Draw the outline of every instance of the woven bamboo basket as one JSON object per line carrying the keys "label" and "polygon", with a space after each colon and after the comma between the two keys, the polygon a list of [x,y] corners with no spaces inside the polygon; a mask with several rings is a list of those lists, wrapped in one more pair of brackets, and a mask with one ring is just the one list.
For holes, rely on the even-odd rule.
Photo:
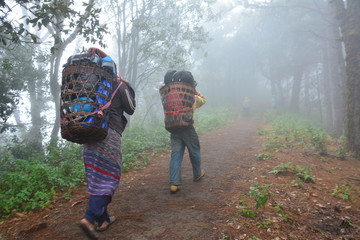
{"label": "woven bamboo basket", "polygon": [[67,66],[63,69],[62,76],[62,80],[60,106],[61,132],[62,137],[69,141],[81,144],[103,140],[107,135],[108,128],[109,108],[101,109],[105,104],[110,101],[113,87],[114,76],[110,70],[92,63],[86,62],[79,62]]}
{"label": "woven bamboo basket", "polygon": [[159,92],[160,92],[164,113],[164,121],[166,130],[170,132],[175,132],[183,130],[192,127],[194,122],[193,117],[194,110],[193,109],[193,105],[195,101],[195,93],[196,91],[193,85],[183,82],[172,82],[160,88]]}

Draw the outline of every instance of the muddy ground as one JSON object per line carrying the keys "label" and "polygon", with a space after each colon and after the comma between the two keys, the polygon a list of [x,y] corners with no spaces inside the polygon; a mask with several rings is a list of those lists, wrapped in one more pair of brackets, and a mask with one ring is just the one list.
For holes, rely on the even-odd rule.
{"label": "muddy ground", "polygon": [[[168,183],[168,170],[169,154],[165,153],[152,159],[150,165],[144,168],[123,174],[122,183],[109,207],[110,212],[118,218],[107,232],[100,233],[100,239],[143,240],[215,240],[219,239],[270,240],[317,240],[328,239],[341,240],[360,239],[360,161],[348,157],[341,159],[332,154],[321,156],[300,147],[269,153],[263,148],[264,138],[257,133],[264,125],[261,119],[251,118],[240,118],[221,129],[209,132],[200,136],[203,164],[206,175],[200,182],[193,182],[191,167],[187,154],[184,159],[182,172],[183,182],[182,190],[175,194],[170,194]],[[29,239],[43,240],[70,239],[78,240],[87,239],[77,225],[86,207],[87,199],[84,186],[76,189],[70,200],[58,199],[57,203],[41,211],[24,213],[20,213],[0,223],[0,240]],[[298,179],[292,171],[279,174],[269,173],[282,163],[286,164],[290,162],[296,166],[309,167],[312,171],[311,176],[316,182],[305,182]],[[256,200],[261,197],[268,197],[267,201],[256,210]],[[250,197],[251,186],[253,191],[265,189],[260,195]],[[350,190],[341,195],[341,190]],[[337,185],[339,190],[334,194]]]}

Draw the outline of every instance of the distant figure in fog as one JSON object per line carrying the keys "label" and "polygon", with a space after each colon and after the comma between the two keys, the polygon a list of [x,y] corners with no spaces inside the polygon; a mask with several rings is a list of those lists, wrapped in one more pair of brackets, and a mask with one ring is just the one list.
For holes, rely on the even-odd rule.
{"label": "distant figure in fog", "polygon": [[249,116],[250,114],[250,98],[246,96],[244,99],[242,106],[242,110],[243,116]]}
{"label": "distant figure in fog", "polygon": [[276,110],[276,97],[274,96],[272,96],[271,103],[271,107],[272,109]]}

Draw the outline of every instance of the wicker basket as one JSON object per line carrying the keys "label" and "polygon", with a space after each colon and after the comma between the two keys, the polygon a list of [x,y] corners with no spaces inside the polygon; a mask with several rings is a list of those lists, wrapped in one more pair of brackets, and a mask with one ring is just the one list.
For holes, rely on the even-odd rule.
{"label": "wicker basket", "polygon": [[61,132],[62,137],[69,141],[81,144],[103,140],[107,135],[108,128],[109,108],[102,110],[103,106],[110,101],[114,77],[111,71],[93,63],[85,62],[81,62],[69,65],[64,68],[62,74],[62,80],[60,106]]}
{"label": "wicker basket", "polygon": [[160,88],[161,99],[164,111],[164,116],[165,128],[170,132],[175,132],[183,130],[192,127],[194,122],[193,117],[194,110],[193,109],[193,105],[195,101],[195,89],[193,85],[183,82],[172,82]]}

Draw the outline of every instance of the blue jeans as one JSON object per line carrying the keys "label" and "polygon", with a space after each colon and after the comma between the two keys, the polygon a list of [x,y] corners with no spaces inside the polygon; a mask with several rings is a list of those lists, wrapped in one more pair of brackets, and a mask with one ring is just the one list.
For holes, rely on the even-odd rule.
{"label": "blue jeans", "polygon": [[172,148],[170,164],[170,185],[181,185],[181,166],[184,154],[185,147],[188,149],[189,155],[193,170],[193,176],[197,177],[201,175],[201,161],[200,144],[198,136],[194,128],[192,128],[176,133],[171,133],[171,146]]}

